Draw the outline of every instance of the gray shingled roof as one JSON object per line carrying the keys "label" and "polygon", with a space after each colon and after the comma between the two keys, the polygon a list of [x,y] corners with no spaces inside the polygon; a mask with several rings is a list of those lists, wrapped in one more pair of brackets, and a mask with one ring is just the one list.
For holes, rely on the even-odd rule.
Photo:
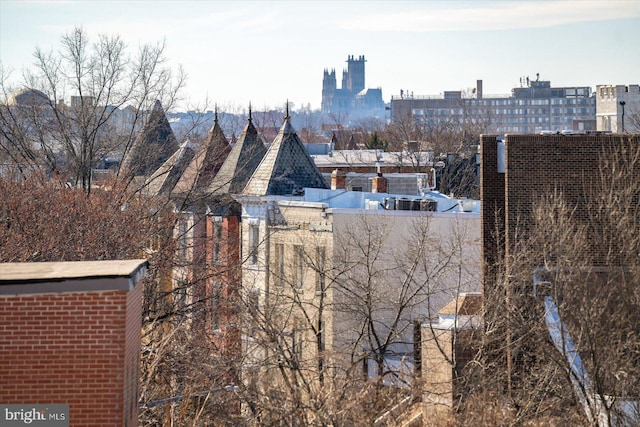
{"label": "gray shingled roof", "polygon": [[218,172],[231,151],[231,147],[219,124],[216,111],[214,122],[206,140],[184,171],[175,187],[174,193],[186,194],[196,191],[199,195],[207,191],[212,181]]}
{"label": "gray shingled roof", "polygon": [[297,190],[305,187],[314,188],[327,188],[326,183],[290,123],[290,119],[287,115],[281,128],[268,151],[247,184],[242,194],[258,196],[271,195],[291,195]]}
{"label": "gray shingled roof", "polygon": [[156,100],[153,108],[146,120],[140,133],[125,156],[121,168],[122,173],[127,177],[138,176],[148,176],[158,169],[170,156],[178,150],[179,145],[174,135],[160,101]]}
{"label": "gray shingled roof", "polygon": [[239,194],[244,188],[246,184],[267,151],[264,145],[258,136],[257,131],[252,122],[250,112],[248,122],[236,143],[215,177],[209,186],[209,193],[215,195]]}
{"label": "gray shingled roof", "polygon": [[178,182],[183,176],[184,172],[195,157],[195,145],[187,138],[180,146],[177,151],[154,172],[147,180],[145,184],[148,194],[157,195],[167,195],[171,193]]}

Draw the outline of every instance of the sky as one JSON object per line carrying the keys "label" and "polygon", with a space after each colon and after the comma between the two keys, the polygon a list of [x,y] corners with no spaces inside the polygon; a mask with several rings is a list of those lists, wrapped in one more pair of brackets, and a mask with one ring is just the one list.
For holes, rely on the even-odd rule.
{"label": "sky", "polygon": [[33,61],[33,53],[36,46],[46,51],[58,49],[62,35],[80,26],[94,39],[101,34],[120,35],[133,51],[144,43],[165,42],[169,65],[176,69],[181,64],[188,77],[181,107],[185,109],[213,104],[235,106],[252,104],[256,108],[282,107],[288,99],[295,108],[309,105],[313,109],[320,108],[323,70],[336,68],[338,86],[347,56],[366,57],[366,88],[381,88],[385,102],[402,90],[418,95],[437,95],[448,90],[463,90],[474,87],[477,79],[483,79],[484,94],[508,94],[525,77],[549,80],[553,86],[595,86],[601,84],[640,84],[640,0],[456,1],[211,1],[119,1],[95,0],[73,1],[22,1],[0,0],[0,61],[5,71],[10,70],[15,80]]}

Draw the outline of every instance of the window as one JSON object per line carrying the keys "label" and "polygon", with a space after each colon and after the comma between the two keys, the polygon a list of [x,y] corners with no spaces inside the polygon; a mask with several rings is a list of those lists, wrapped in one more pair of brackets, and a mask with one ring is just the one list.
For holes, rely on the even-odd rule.
{"label": "window", "polygon": [[249,312],[253,314],[257,313],[259,308],[260,302],[260,291],[257,289],[250,289],[247,293],[247,301],[248,299],[247,305]]}
{"label": "window", "polygon": [[182,218],[179,220],[178,233],[178,253],[181,258],[186,258],[187,254],[187,238],[188,224],[186,218]]}
{"label": "window", "polygon": [[259,224],[250,225],[249,240],[249,248],[250,252],[249,257],[250,264],[255,265],[258,263],[258,255],[259,233]]}
{"label": "window", "polygon": [[219,261],[222,238],[222,217],[213,217],[212,226],[212,238],[213,242],[212,249],[212,263],[216,263]]}
{"label": "window", "polygon": [[277,286],[282,287],[284,284],[285,264],[284,259],[284,245],[280,243],[275,243],[275,268],[274,281]]}
{"label": "window", "polygon": [[295,321],[293,329],[291,333],[291,369],[299,369],[302,358],[303,335],[301,330],[298,325],[298,321]]}
{"label": "window", "polygon": [[189,303],[188,292],[188,285],[187,281],[180,277],[175,283],[174,293],[174,297],[175,309],[180,310],[184,310]]}
{"label": "window", "polygon": [[303,289],[304,273],[304,249],[302,245],[295,245],[294,248],[295,281],[294,282],[296,289],[301,291]]}
{"label": "window", "polygon": [[317,247],[316,252],[316,262],[317,266],[316,277],[316,294],[320,294],[325,292],[326,286],[326,277],[325,268],[326,252],[324,247]]}
{"label": "window", "polygon": [[212,329],[220,329],[220,310],[221,306],[220,302],[221,296],[221,283],[214,283],[213,286],[211,298],[211,321]]}

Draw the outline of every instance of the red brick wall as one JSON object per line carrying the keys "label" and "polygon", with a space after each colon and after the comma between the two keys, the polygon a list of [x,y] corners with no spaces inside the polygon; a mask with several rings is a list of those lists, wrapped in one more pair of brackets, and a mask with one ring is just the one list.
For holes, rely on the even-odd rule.
{"label": "red brick wall", "polygon": [[8,296],[0,296],[0,401],[7,404],[46,403],[70,404],[70,426],[108,426],[137,425],[137,392],[140,338],[140,299],[142,286],[138,286],[130,293],[122,291],[78,292]]}
{"label": "red brick wall", "polygon": [[124,426],[138,426],[138,420],[139,385],[140,371],[141,334],[142,318],[142,302],[143,284],[138,284],[134,289],[127,294],[126,302],[125,345],[125,368],[124,366],[125,377],[123,402],[124,406]]}
{"label": "red brick wall", "polygon": [[[495,283],[495,264],[498,260],[498,250],[502,246],[501,237],[504,233],[505,224],[504,220],[505,204],[505,175],[497,172],[498,160],[497,135],[481,135],[481,167],[480,171],[481,185],[481,199],[482,203],[481,216],[482,227],[481,232],[482,241],[483,277],[483,293],[491,292],[492,286],[487,284]],[[491,300],[495,299],[490,295],[486,295],[487,299]]]}
{"label": "red brick wall", "polygon": [[[482,160],[481,165],[482,234],[483,242],[483,268],[485,288],[491,277],[491,267],[495,262],[501,249],[508,255],[510,246],[515,243],[515,235],[516,227],[520,239],[527,230],[536,198],[541,193],[547,193],[557,190],[562,192],[570,206],[577,207],[576,218],[585,222],[589,221],[585,194],[593,190],[593,183],[598,177],[598,170],[603,158],[609,156],[612,151],[623,144],[640,144],[640,136],[589,134],[584,135],[507,135],[505,139],[506,174],[497,174],[497,147],[495,136],[482,136],[481,141]],[[604,258],[597,251],[599,245],[593,245],[593,257],[596,264]],[[507,241],[502,241],[494,234],[497,229]]]}
{"label": "red brick wall", "polygon": [[373,178],[372,183],[372,192],[377,193],[386,193],[387,191],[387,178],[386,178],[380,174]]}
{"label": "red brick wall", "polygon": [[[558,191],[562,193],[569,206],[576,209],[573,217],[587,226],[588,238],[595,243],[589,246],[589,258],[594,266],[616,265],[620,259],[611,255],[605,256],[607,248],[599,244],[599,227],[590,217],[593,207],[588,204],[588,194],[598,189],[593,185],[599,178],[599,169],[604,159],[613,159],[612,152],[625,144],[640,145],[640,136],[587,134],[583,135],[506,135],[505,140],[505,174],[497,174],[497,145],[495,136],[481,136],[481,175],[483,284],[485,307],[485,326],[496,320],[506,318],[506,325],[512,325],[509,316],[514,310],[533,306],[532,276],[534,267],[542,264],[537,260],[526,260],[531,266],[531,278],[524,283],[513,278],[506,283],[496,280],[500,272],[507,273],[509,265],[495,263],[501,259],[510,262],[514,254],[512,249],[519,240],[523,242],[531,223],[534,204],[540,194]],[[514,360],[518,363],[518,354],[528,350],[520,348],[519,331],[507,328],[505,333],[507,344],[494,343],[499,347],[495,354],[505,353],[503,360],[507,363],[508,381],[515,370],[509,365]],[[628,201],[632,207],[640,201]],[[640,164],[636,164],[637,172],[640,176]],[[497,367],[501,359],[494,359]]]}
{"label": "red brick wall", "polygon": [[[586,134],[588,135],[510,135],[506,137],[505,152],[507,169],[505,176],[505,217],[507,230],[505,246],[507,255],[516,242],[516,226],[519,240],[523,236],[532,214],[532,208],[539,193],[550,193],[557,190],[561,192],[569,205],[577,208],[574,217],[585,224],[593,225],[589,219],[590,210],[588,194],[596,188],[595,184],[599,179],[599,168],[604,158],[611,158],[614,150],[624,144],[640,144],[640,136],[631,137],[620,135]],[[591,245],[593,264],[599,265],[605,263],[605,254],[599,252],[599,245]],[[594,242],[598,240],[598,229],[592,229]]]}

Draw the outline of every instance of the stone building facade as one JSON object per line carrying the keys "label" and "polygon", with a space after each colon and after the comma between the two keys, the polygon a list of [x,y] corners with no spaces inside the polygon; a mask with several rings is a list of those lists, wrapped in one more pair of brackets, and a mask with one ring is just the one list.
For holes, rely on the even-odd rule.
{"label": "stone building facade", "polygon": [[629,132],[640,132],[640,85],[636,84],[629,85],[600,85],[596,86],[596,94],[597,100],[596,107],[597,131],[620,133]]}

